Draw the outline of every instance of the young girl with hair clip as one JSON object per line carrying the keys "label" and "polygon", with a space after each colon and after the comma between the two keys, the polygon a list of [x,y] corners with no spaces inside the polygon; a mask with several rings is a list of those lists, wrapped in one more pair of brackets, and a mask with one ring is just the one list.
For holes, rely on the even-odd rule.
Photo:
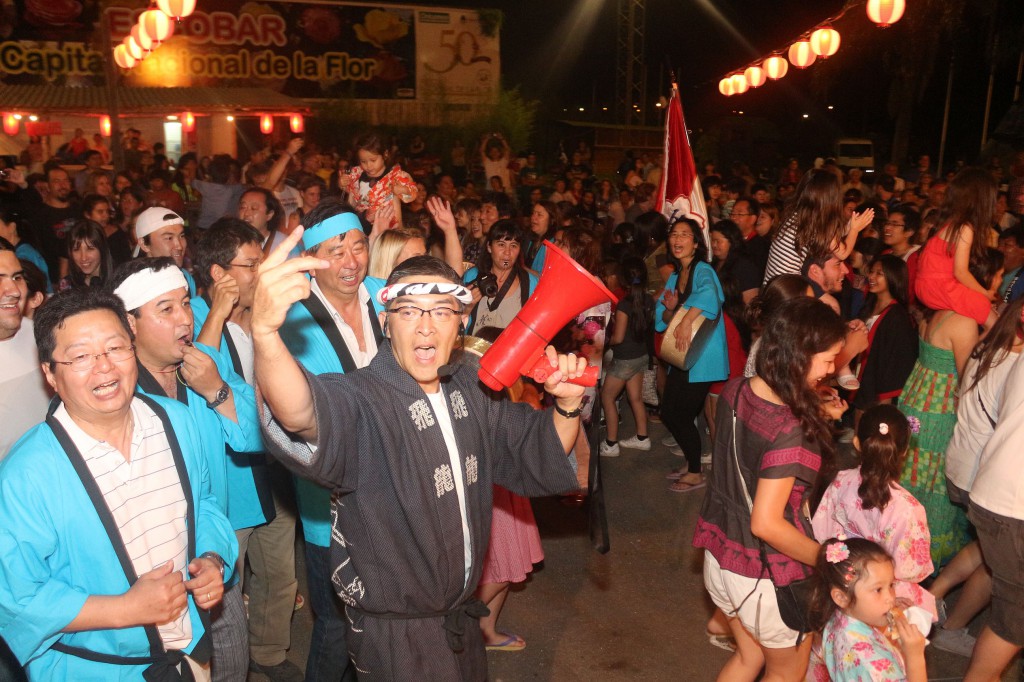
{"label": "young girl with hair clip", "polygon": [[816,565],[816,583],[810,611],[817,627],[822,627],[823,653],[828,675],[816,679],[830,679],[834,682],[859,682],[865,680],[876,682],[926,682],[927,676],[924,652],[926,640],[916,623],[912,623],[897,605],[893,560],[879,544],[862,538],[836,539],[825,540],[819,549]]}
{"label": "young girl with hair clip", "polygon": [[934,571],[930,555],[930,533],[924,507],[898,483],[905,462],[910,434],[921,426],[917,421],[912,423],[893,405],[877,405],[864,412],[859,422],[853,444],[860,454],[861,465],[857,468],[840,471],[826,489],[812,520],[815,537],[821,540],[839,536],[862,537],[879,543],[892,556],[895,570],[897,596],[927,611],[929,622],[936,618],[935,597],[918,584]]}
{"label": "young girl with hair clip", "polygon": [[[628,257],[621,264],[622,281],[626,284],[626,293],[620,300],[615,311],[611,337],[608,342],[614,357],[607,372],[601,395],[607,428],[606,441],[600,445],[600,455],[608,457],[618,456],[620,447],[639,450],[650,450],[651,444],[647,432],[647,416],[642,394],[644,372],[649,365],[648,339],[652,332],[654,302],[647,292],[646,264],[639,257]],[[621,442],[617,440],[618,430],[618,411],[615,400],[625,388],[636,426],[636,435]]]}
{"label": "young girl with hair clip", "polygon": [[369,224],[374,222],[377,211],[389,204],[394,212],[390,222],[391,228],[399,224],[401,213],[400,202],[408,204],[417,197],[416,182],[393,161],[384,137],[380,133],[370,132],[357,139],[355,147],[359,165],[338,177],[339,188],[349,193],[349,203]]}

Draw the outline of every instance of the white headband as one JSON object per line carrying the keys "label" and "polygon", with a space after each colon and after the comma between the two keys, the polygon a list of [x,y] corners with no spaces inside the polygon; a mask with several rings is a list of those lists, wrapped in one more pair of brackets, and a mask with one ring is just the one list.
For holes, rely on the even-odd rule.
{"label": "white headband", "polygon": [[188,288],[187,282],[181,270],[177,267],[167,267],[157,272],[151,268],[147,268],[133,274],[123,281],[114,292],[124,303],[126,310],[131,311],[137,309],[162,294],[182,288]]}
{"label": "white headband", "polygon": [[392,284],[381,289],[376,296],[379,303],[385,304],[403,295],[453,295],[461,304],[468,305],[472,302],[472,295],[466,287],[460,284],[431,282],[407,282]]}

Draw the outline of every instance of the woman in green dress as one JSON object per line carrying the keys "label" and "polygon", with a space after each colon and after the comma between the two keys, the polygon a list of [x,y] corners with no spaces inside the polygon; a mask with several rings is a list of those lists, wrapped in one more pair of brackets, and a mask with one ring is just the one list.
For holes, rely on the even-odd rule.
{"label": "woman in green dress", "polygon": [[936,571],[953,557],[969,540],[966,510],[952,503],[946,494],[945,452],[955,426],[959,377],[978,338],[978,325],[973,319],[948,310],[935,312],[922,326],[918,358],[900,396],[900,406],[905,415],[919,420],[920,428],[911,435],[909,450],[900,483],[925,507],[931,534],[931,555]]}

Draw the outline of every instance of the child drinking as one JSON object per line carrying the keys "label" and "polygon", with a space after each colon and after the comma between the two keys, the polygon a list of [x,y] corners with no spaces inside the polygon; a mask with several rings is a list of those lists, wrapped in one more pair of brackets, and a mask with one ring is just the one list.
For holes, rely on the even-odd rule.
{"label": "child drinking", "polygon": [[933,310],[951,310],[970,318],[987,328],[995,322],[991,293],[969,272],[972,264],[986,259],[987,233],[991,228],[995,207],[997,186],[991,175],[982,168],[965,168],[953,178],[948,187],[946,199],[939,217],[939,229],[928,241],[921,253],[915,285],[915,293],[919,301]]}
{"label": "child drinking", "polygon": [[817,582],[811,606],[813,616],[823,625],[823,655],[829,676],[834,682],[873,681],[890,681],[925,682],[927,678],[924,651],[926,640],[919,628],[912,624],[897,606],[893,560],[879,544],[860,538],[830,539],[823,543],[819,551],[816,569]]}
{"label": "child drinking", "polygon": [[858,426],[853,446],[860,452],[861,466],[839,472],[826,490],[812,520],[814,535],[819,541],[834,537],[860,537],[879,543],[892,558],[895,572],[895,594],[910,604],[924,609],[933,621],[936,616],[935,597],[918,584],[934,571],[930,553],[930,535],[925,509],[914,497],[898,484],[904,465],[911,431],[916,429],[895,406],[880,404],[865,410]]}

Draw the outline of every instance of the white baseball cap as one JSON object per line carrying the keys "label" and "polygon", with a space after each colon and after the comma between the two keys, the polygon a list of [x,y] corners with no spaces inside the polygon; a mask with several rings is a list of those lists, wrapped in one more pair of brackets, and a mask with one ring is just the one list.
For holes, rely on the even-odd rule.
{"label": "white baseball cap", "polygon": [[143,238],[162,228],[174,225],[184,225],[184,219],[172,210],[159,206],[146,209],[137,216],[134,229],[137,242],[133,254],[136,258],[139,254]]}

